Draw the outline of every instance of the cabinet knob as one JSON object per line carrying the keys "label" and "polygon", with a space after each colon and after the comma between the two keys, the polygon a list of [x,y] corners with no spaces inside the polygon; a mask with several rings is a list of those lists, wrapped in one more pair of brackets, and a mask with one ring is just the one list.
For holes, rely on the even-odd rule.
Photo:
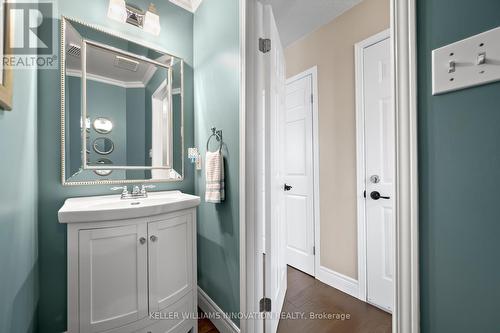
{"label": "cabinet knob", "polygon": [[139,240],[140,244],[145,244],[146,240],[146,238],[145,237],[141,237]]}
{"label": "cabinet knob", "polygon": [[154,235],[152,235],[151,237],[150,235],[150,240],[153,242],[157,241],[158,237]]}

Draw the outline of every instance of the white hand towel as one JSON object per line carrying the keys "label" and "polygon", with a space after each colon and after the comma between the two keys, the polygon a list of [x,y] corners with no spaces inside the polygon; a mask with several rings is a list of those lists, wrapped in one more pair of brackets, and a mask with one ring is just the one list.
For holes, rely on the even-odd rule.
{"label": "white hand towel", "polygon": [[205,161],[206,169],[206,186],[205,201],[212,203],[220,203],[225,200],[224,179],[224,165],[223,156],[220,150],[214,152],[207,152]]}

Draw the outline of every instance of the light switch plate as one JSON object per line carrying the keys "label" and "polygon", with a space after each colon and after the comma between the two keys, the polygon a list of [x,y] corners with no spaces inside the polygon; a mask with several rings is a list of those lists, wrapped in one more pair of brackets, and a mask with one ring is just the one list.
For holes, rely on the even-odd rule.
{"label": "light switch plate", "polygon": [[[488,31],[448,45],[432,51],[432,73],[433,95],[444,93],[493,82],[500,80],[500,27]],[[480,64],[483,57],[485,62]]]}

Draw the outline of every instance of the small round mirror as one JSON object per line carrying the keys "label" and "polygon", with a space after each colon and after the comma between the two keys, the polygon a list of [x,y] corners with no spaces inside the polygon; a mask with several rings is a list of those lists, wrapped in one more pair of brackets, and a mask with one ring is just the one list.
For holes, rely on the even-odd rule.
{"label": "small round mirror", "polygon": [[107,118],[101,117],[94,119],[93,126],[94,130],[99,133],[104,134],[109,134],[112,130],[113,128],[113,124],[111,120]]}
{"label": "small round mirror", "polygon": [[112,140],[108,138],[103,137],[99,137],[94,140],[92,145],[95,152],[102,155],[107,155],[111,153],[114,149],[114,144]]}
{"label": "small round mirror", "polygon": [[[94,174],[95,173],[100,176],[109,176],[112,172],[112,170],[94,170]],[[110,165],[114,163],[110,160],[106,158],[101,158],[95,163],[100,164]]]}

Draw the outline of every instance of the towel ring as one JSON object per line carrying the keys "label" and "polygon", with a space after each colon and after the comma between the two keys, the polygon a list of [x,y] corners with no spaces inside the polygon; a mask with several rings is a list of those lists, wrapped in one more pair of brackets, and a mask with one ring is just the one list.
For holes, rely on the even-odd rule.
{"label": "towel ring", "polygon": [[207,141],[206,150],[210,152],[209,147],[210,141],[214,136],[216,139],[219,143],[219,151],[223,150],[222,149],[223,142],[222,137],[222,130],[217,130],[216,127],[212,127],[211,129],[212,133],[208,139]]}

